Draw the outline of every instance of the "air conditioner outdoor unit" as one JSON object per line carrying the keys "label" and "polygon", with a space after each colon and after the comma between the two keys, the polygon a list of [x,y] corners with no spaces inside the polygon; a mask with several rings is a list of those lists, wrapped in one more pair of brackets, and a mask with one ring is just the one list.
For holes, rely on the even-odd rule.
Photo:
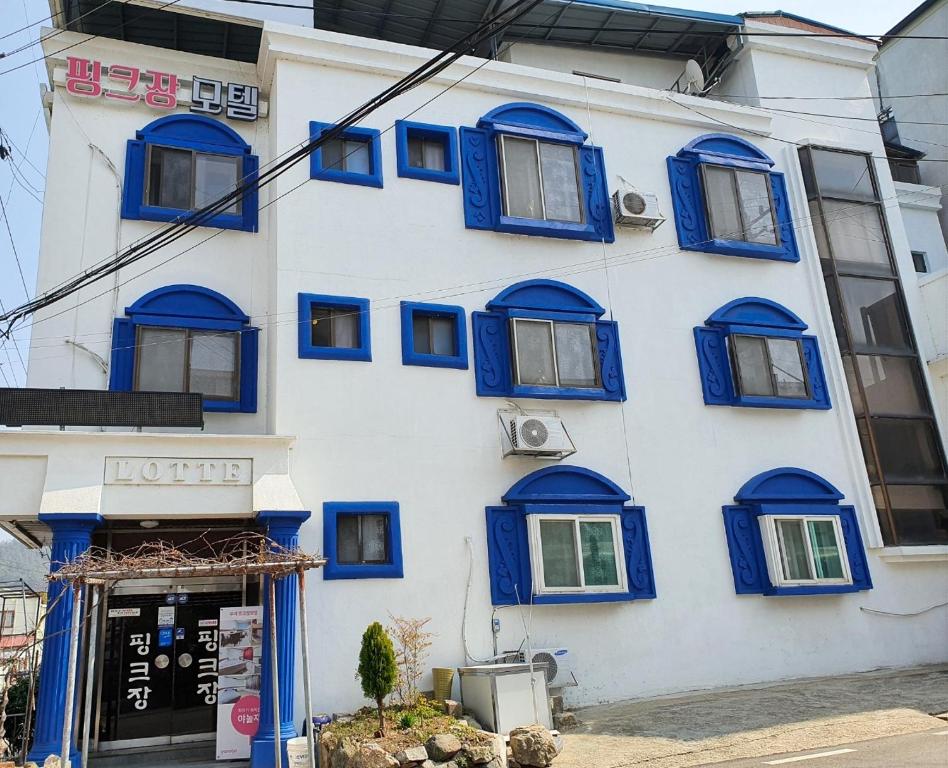
{"label": "air conditioner outdoor unit", "polygon": [[556,417],[528,415],[511,416],[508,423],[511,446],[513,454],[538,456],[567,454],[572,453],[575,449],[561,420]]}
{"label": "air conditioner outdoor unit", "polygon": [[636,228],[645,228],[654,230],[666,220],[659,210],[657,195],[640,192],[630,185],[624,183],[613,194],[613,205],[615,221],[618,225]]}
{"label": "air conditioner outdoor unit", "polygon": [[[578,684],[573,673],[569,649],[565,648],[547,648],[543,649],[532,649],[532,660],[535,667],[542,666],[546,672],[547,681],[549,688],[560,688],[568,686],[574,686]],[[506,652],[495,659],[501,663],[528,663],[526,651],[521,651]]]}

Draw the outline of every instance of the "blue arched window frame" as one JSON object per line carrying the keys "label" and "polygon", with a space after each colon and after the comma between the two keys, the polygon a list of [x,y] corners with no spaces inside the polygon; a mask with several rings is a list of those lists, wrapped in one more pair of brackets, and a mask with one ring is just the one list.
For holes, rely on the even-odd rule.
{"label": "blue arched window frame", "polygon": [[[460,127],[460,138],[464,215],[467,228],[509,233],[606,242],[614,242],[614,229],[602,149],[585,143],[588,136],[576,123],[555,110],[534,103],[510,103],[493,109],[479,120],[476,127]],[[574,146],[578,153],[580,199],[584,210],[584,220],[580,223],[512,217],[503,214],[498,148],[498,136],[507,135]]]}
{"label": "blue arched window frame", "polygon": [[[675,221],[679,244],[682,249],[708,253],[792,262],[798,262],[800,258],[792,221],[792,215],[784,175],[772,169],[775,162],[765,153],[748,141],[729,134],[716,133],[699,136],[667,160]],[[716,238],[711,235],[706,198],[701,170],[702,164],[759,171],[768,174],[779,243],[772,245]]]}
{"label": "blue arched window frame", "polygon": [[[728,406],[826,410],[832,407],[821,360],[817,338],[803,333],[808,326],[786,307],[767,299],[756,297],[744,297],[730,302],[717,310],[706,320],[705,325],[694,328],[695,341],[704,402],[708,405],[724,405]],[[736,335],[794,339],[800,342],[807,380],[809,397],[805,398],[755,396],[741,395],[730,349],[731,339]]]}
{"label": "blue arched window frame", "polygon": [[255,184],[260,162],[249,145],[230,127],[214,119],[199,115],[187,114],[176,114],[157,119],[136,133],[136,138],[127,142],[126,160],[122,204],[122,218],[166,222],[176,221],[189,215],[192,211],[147,205],[146,193],[148,146],[158,146],[191,150],[195,152],[242,158],[240,182],[250,184],[243,193],[239,214],[218,213],[201,222],[201,226],[256,232],[258,228],[258,191]]}
{"label": "blue arched window frame", "polygon": [[[785,595],[813,595],[846,593],[872,589],[872,584],[866,556],[854,507],[840,504],[843,494],[825,479],[810,471],[793,467],[781,467],[758,474],[742,486],[735,496],[737,504],[723,507],[724,523],[736,594]],[[803,586],[775,586],[770,570],[775,566],[772,557],[769,567],[761,518],[780,517],[837,518],[842,535],[850,584],[815,584]]]}
{"label": "blue arched window frame", "polygon": [[126,318],[115,318],[113,325],[109,389],[113,391],[132,391],[134,386],[136,358],[137,331],[140,326],[152,326],[181,329],[197,329],[208,331],[236,332],[240,334],[239,355],[239,397],[232,401],[205,399],[203,405],[204,411],[235,412],[257,412],[258,329],[250,326],[250,318],[231,300],[219,293],[201,286],[185,284],[177,284],[159,288],[146,294],[125,310]]}
{"label": "blue arched window frame", "polygon": [[[479,396],[540,398],[547,399],[625,401],[626,393],[617,322],[600,319],[606,310],[585,293],[565,283],[546,279],[536,279],[518,283],[506,288],[487,304],[487,312],[472,312],[472,329],[476,391]],[[511,323],[514,318],[539,319],[589,324],[594,327],[601,386],[594,388],[540,386],[515,384],[511,338]]]}
{"label": "blue arched window frame", "polygon": [[[655,584],[644,507],[626,505],[631,497],[607,477],[583,467],[561,465],[537,470],[518,481],[503,495],[504,506],[486,507],[488,562],[492,605],[588,603],[597,602],[620,602],[656,598]],[[528,516],[549,515],[616,516],[619,521],[622,560],[626,573],[627,592],[534,594],[532,559],[541,557],[541,553],[532,551],[528,529]]]}

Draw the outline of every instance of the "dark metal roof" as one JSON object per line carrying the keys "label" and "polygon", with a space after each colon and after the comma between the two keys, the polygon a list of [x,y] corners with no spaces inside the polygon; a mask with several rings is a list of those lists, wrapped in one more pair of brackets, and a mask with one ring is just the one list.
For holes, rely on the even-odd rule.
{"label": "dark metal roof", "polygon": [[164,8],[128,2],[112,2],[108,0],[64,0],[64,21],[59,25],[74,31],[146,45],[252,63],[257,61],[262,29],[260,22],[235,23],[180,10],[173,6]]}

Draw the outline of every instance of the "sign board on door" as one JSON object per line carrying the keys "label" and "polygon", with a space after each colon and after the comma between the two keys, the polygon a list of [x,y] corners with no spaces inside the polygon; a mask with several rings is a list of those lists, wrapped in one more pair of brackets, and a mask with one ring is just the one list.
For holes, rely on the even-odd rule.
{"label": "sign board on door", "polygon": [[141,608],[110,608],[108,611],[108,618],[116,618],[139,617],[141,612]]}
{"label": "sign board on door", "polygon": [[218,629],[218,706],[216,756],[217,760],[244,759],[250,757],[250,743],[259,725],[261,662],[261,650],[263,633],[262,607],[258,606],[220,608],[220,621]]}

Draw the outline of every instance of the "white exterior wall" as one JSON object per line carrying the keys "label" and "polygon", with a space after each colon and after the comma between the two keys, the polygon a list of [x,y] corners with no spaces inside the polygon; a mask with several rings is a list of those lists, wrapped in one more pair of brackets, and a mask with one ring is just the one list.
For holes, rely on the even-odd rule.
{"label": "white exterior wall", "polygon": [[[394,132],[382,134],[384,189],[309,180],[308,162],[300,163],[261,193],[261,203],[286,193],[278,204],[260,211],[260,234],[227,232],[119,289],[118,312],[147,291],[174,282],[202,283],[234,299],[261,329],[258,414],[208,414],[209,432],[263,431],[297,436],[289,470],[304,507],[314,513],[301,532],[305,549],[322,549],[321,509],[324,501],[386,500],[400,503],[405,579],[308,582],[316,710],[348,710],[364,703],[353,677],[361,633],[369,622],[395,616],[431,616],[435,639],[429,666],[460,666],[466,661],[461,634],[470,549],[473,559],[467,626],[469,652],[483,659],[492,653],[484,510],[520,478],[545,464],[527,459],[501,459],[496,412],[505,401],[475,396],[474,371],[402,366],[398,306],[400,299],[460,304],[470,315],[506,286],[529,277],[559,278],[592,295],[618,323],[628,395],[626,403],[518,400],[525,409],[558,410],[580,451],[567,461],[607,475],[646,507],[658,599],[614,604],[540,606],[527,613],[533,647],[569,646],[580,686],[566,692],[574,705],[700,688],[948,660],[943,609],[905,618],[873,615],[862,608],[908,614],[944,600],[946,552],[882,551],[806,212],[795,148],[784,141],[818,141],[882,153],[879,139],[832,126],[796,122],[761,110],[675,96],[704,115],[669,101],[662,92],[504,63],[491,62],[409,118],[448,125],[471,125],[492,108],[511,101],[532,101],[557,109],[581,125],[604,150],[610,190],[620,174],[643,190],[657,193],[664,214],[673,216],[665,159],[703,132],[734,131],[761,147],[787,176],[802,260],[798,265],[680,251],[671,219],[653,234],[619,229],[611,245],[465,230],[459,187],[396,177]],[[826,477],[857,507],[875,589],[837,597],[736,597],[720,509],[750,477],[777,466],[801,466]],[[702,400],[692,330],[720,306],[741,295],[769,297],[791,308],[818,334],[833,408],[829,412],[706,407]],[[240,130],[264,162],[307,138],[309,120],[331,122],[415,67],[429,54],[419,49],[278,25],[267,25],[258,70],[270,117]],[[72,115],[122,172],[125,141],[153,118],[144,108],[125,109],[56,96],[41,268],[41,289],[114,250],[115,190],[107,170],[92,167],[86,139],[71,128]],[[360,296],[372,300],[372,363],[312,360],[297,357],[297,292]],[[862,50],[827,41],[801,59],[784,52],[748,51],[733,74],[784,93],[820,82],[845,93],[867,89]],[[30,383],[37,386],[103,386],[102,373],[81,357],[40,347],[42,337],[98,334],[95,350],[107,357],[112,305],[105,297],[36,327]],[[482,62],[468,59],[364,120],[364,126],[386,129]],[[517,609],[501,609],[500,650],[520,647],[524,635]],[[150,50],[175,71],[211,73],[221,62]],[[909,250],[896,208],[888,210],[901,268]],[[144,222],[121,222],[123,244],[158,226]],[[111,40],[100,58],[127,61],[134,47]],[[89,189],[89,212],[71,210],[70,195],[83,199]],[[883,196],[895,195],[883,163]],[[139,266],[144,271],[162,259],[157,254]]]}

